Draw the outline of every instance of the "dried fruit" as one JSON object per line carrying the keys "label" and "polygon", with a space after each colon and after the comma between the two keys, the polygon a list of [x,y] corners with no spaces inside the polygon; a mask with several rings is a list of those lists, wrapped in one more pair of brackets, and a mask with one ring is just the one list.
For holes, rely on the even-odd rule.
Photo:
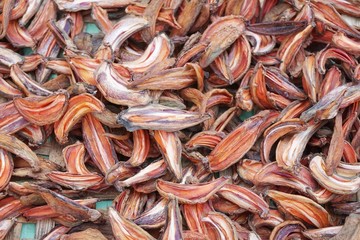
{"label": "dried fruit", "polygon": [[[359,213],[360,169],[360,63],[360,7],[356,0],[289,0],[285,1],[267,0],[147,0],[0,0],[0,238],[15,238],[23,217],[38,224],[37,237],[43,239],[303,239],[356,239],[355,213]],[[95,210],[98,200],[113,200],[108,211]]]}

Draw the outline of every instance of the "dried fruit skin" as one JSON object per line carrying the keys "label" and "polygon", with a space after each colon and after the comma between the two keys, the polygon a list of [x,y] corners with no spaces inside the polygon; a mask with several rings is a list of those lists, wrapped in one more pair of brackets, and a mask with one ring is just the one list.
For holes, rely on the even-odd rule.
{"label": "dried fruit skin", "polygon": [[236,129],[224,138],[215,148],[208,157],[209,163],[212,171],[220,171],[225,169],[234,164],[244,156],[245,154],[252,146],[261,132],[260,126],[268,119],[266,118],[271,118],[273,113],[270,111],[263,111],[247,120],[243,123]]}
{"label": "dried fruit skin", "polygon": [[169,182],[162,180],[157,180],[156,185],[158,192],[163,196],[170,199],[174,199],[175,198],[179,200],[179,202],[192,204],[205,202],[228,182],[228,178],[222,177],[217,179],[210,182],[205,183],[193,184],[181,184]]}
{"label": "dried fruit skin", "polygon": [[278,204],[287,212],[295,217],[304,221],[309,224],[313,225],[319,228],[323,227],[327,227],[331,225],[330,220],[330,216],[328,212],[321,206],[313,201],[305,197],[297,195],[288,194],[273,190],[269,190],[267,194],[270,197]]}
{"label": "dried fruit skin", "polygon": [[140,129],[158,130],[171,131],[175,131],[179,130],[196,125],[204,121],[210,117],[206,114],[201,114],[196,112],[192,112],[164,106],[165,105],[153,104],[146,105],[148,106],[133,107],[120,113],[118,116],[118,122],[124,125],[128,131],[134,131]]}
{"label": "dried fruit skin", "polygon": [[[2,0],[0,4],[0,239],[19,238],[18,234],[24,220],[37,223],[36,239],[205,239],[209,240],[226,239],[358,239],[360,203],[360,118],[360,6],[357,0],[240,0]],[[113,201],[106,212],[94,209],[104,200]]]}
{"label": "dried fruit skin", "polygon": [[47,97],[34,97],[20,98],[14,99],[14,103],[19,112],[23,115],[25,119],[34,124],[41,126],[50,124],[55,122],[60,119],[67,109],[68,101],[68,96],[62,93],[54,95]]}
{"label": "dried fruit skin", "polygon": [[94,163],[95,163],[103,174],[106,174],[111,167],[118,161],[115,152],[112,142],[105,136],[105,131],[100,122],[96,118],[89,114],[87,114],[83,119],[82,124],[84,143],[87,150]]}
{"label": "dried fruit skin", "polygon": [[57,140],[61,143],[67,142],[67,137],[68,133],[71,129],[82,117],[88,113],[95,112],[101,112],[104,108],[103,103],[96,98],[89,94],[83,94],[70,98],[67,111],[65,113],[62,118],[55,122],[54,126],[54,130]]}
{"label": "dried fruit skin", "polygon": [[113,232],[114,235],[117,240],[126,239],[132,240],[141,239],[147,240],[152,239],[150,240],[155,239],[145,231],[129,220],[125,219],[123,216],[119,215],[114,208],[110,207],[109,210],[109,217]]}

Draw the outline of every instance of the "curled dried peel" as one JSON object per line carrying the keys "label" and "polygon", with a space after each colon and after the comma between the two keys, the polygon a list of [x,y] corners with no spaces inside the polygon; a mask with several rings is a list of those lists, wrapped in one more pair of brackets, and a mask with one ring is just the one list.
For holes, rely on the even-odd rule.
{"label": "curled dried peel", "polygon": [[249,159],[243,159],[237,166],[237,172],[242,179],[248,182],[254,183],[254,178],[259,170],[265,165],[260,161],[253,160]]}
{"label": "curled dried peel", "polygon": [[196,125],[198,125],[210,117],[206,114],[201,114],[196,112],[192,112],[188,111],[157,104],[150,104],[146,106],[132,107],[122,112],[118,116],[118,122],[124,125],[128,131],[134,131],[140,129],[160,130],[169,131],[176,131],[187,128]]}
{"label": "curled dried peel", "polygon": [[130,177],[125,180],[119,181],[116,183],[120,186],[123,186],[127,187],[136,184],[148,181],[152,179],[154,179],[166,174],[167,170],[167,166],[164,160],[160,160],[150,164],[146,167],[144,168],[134,175]]}
{"label": "curled dried peel", "polygon": [[199,82],[202,83],[204,77],[204,73],[197,63],[191,64],[189,63],[182,67],[167,69],[157,72],[151,73],[133,81],[129,85],[130,88],[136,90],[141,90],[145,91],[146,89],[151,90],[179,90],[190,86],[197,82],[199,86]]}
{"label": "curled dried peel", "polygon": [[134,33],[142,29],[147,26],[148,26],[148,22],[146,19],[139,17],[133,16],[128,16],[124,17],[114,25],[112,31],[105,35],[104,39],[103,40],[103,45],[110,46],[112,51],[117,51],[123,42],[130,36]]}
{"label": "curled dried peel", "polygon": [[112,22],[109,20],[108,15],[106,10],[105,10],[97,4],[93,4],[92,7],[92,16],[96,21],[101,29],[105,34],[107,34],[112,30],[113,26]]}
{"label": "curled dried peel", "polygon": [[30,124],[18,111],[12,101],[6,103],[0,104],[1,113],[0,114],[0,132],[10,134],[12,134],[22,129]]}
{"label": "curled dried peel", "polygon": [[266,79],[266,83],[270,90],[288,99],[297,100],[305,100],[306,96],[296,85],[292,83],[287,75],[283,73],[278,69],[274,67],[271,67],[267,68],[265,73]]}
{"label": "curled dried peel", "polygon": [[30,122],[39,126],[47,125],[55,122],[60,119],[67,109],[68,101],[68,97],[66,93],[60,93],[51,96],[45,97],[38,97],[36,96],[24,98],[18,98],[14,99],[14,103],[17,109],[24,118]]}
{"label": "curled dried peel", "polygon": [[304,30],[296,34],[291,35],[291,37],[289,37],[287,41],[283,41],[283,42],[280,48],[280,49],[284,50],[281,53],[279,49],[280,54],[278,54],[279,59],[281,59],[281,63],[279,69],[285,73],[288,69],[290,64],[293,60],[296,54],[302,46],[310,34],[314,27],[310,23]]}
{"label": "curled dried peel", "polygon": [[[237,128],[225,137],[213,150],[208,157],[210,168],[213,171],[220,171],[225,169],[234,164],[241,159],[252,146],[261,133],[262,131],[261,126],[269,120],[273,118],[276,113],[268,110],[265,110],[250,118],[243,123]],[[238,144],[241,142],[246,144]]]}
{"label": "curled dried peel", "polygon": [[106,62],[104,61],[99,67],[96,72],[95,77],[97,87],[107,100],[115,104],[131,106],[144,105],[148,104],[152,100],[150,94],[148,90],[133,90],[129,88],[129,84],[127,82],[129,78],[120,74],[114,67],[113,63]]}
{"label": "curled dried peel", "polygon": [[150,139],[148,131],[140,129],[133,132],[133,142],[134,142],[133,146],[132,155],[128,161],[126,162],[133,166],[136,167],[140,165],[145,162],[149,152],[150,146]]}
{"label": "curled dried peel", "polygon": [[359,38],[360,34],[360,33],[342,19],[342,18],[332,5],[327,2],[323,2],[317,1],[316,2],[312,2],[310,5],[316,19],[337,30],[343,31],[351,36],[353,36]]}
{"label": "curled dried peel", "polygon": [[183,239],[182,219],[181,216],[179,207],[177,199],[172,199],[168,204],[167,210],[168,208],[167,217],[167,222],[164,233],[162,237],[163,240],[168,239]]}
{"label": "curled dried peel", "polygon": [[339,233],[343,226],[336,226],[332,227],[328,227],[317,229],[310,229],[303,231],[303,235],[308,238],[311,239],[317,240],[321,240],[326,238],[333,237]]}
{"label": "curled dried peel", "polygon": [[5,65],[9,67],[10,67],[15,64],[20,64],[24,62],[24,58],[15,52],[11,50],[0,46],[0,63]]}
{"label": "curled dried peel", "polygon": [[342,32],[339,31],[335,33],[332,38],[332,43],[337,47],[342,49],[355,55],[359,55],[360,53],[359,41],[357,41],[353,39],[348,37]]}
{"label": "curled dried peel", "polygon": [[[282,214],[277,210],[269,210],[269,215],[268,213],[267,218],[262,218],[258,215],[254,215],[251,217],[249,221],[249,225],[250,227],[258,232],[258,230],[266,229],[270,229],[275,227],[284,221]],[[267,235],[271,234],[270,233],[270,231],[266,231]]]}
{"label": "curled dried peel", "polygon": [[[49,217],[53,217],[62,216],[60,215],[62,214],[57,212],[48,205],[44,205],[42,206],[34,207],[24,212],[23,216],[30,219],[39,220],[45,219]],[[89,199],[85,199],[75,200],[75,202],[85,206],[94,206],[94,204],[99,200],[96,198],[91,198]]]}
{"label": "curled dried peel", "polygon": [[332,137],[329,148],[328,155],[325,161],[325,169],[327,174],[331,176],[334,172],[336,168],[339,164],[342,158],[344,149],[345,142],[344,141],[344,135],[342,127],[342,113],[338,113],[338,114],[335,118],[335,123]]}
{"label": "curled dried peel", "polygon": [[53,94],[54,93],[42,87],[39,83],[35,81],[27,74],[16,64],[11,66],[10,75],[13,80],[24,93],[28,96],[34,95],[43,96],[48,96]]}
{"label": "curled dried peel", "polygon": [[320,74],[317,70],[316,66],[316,62],[315,55],[311,55],[306,57],[303,65],[302,71],[303,73],[302,80],[302,84],[305,92],[312,101],[313,102],[317,102],[318,98],[317,93],[320,89]]}
{"label": "curled dried peel", "polygon": [[210,65],[216,74],[217,73],[221,77],[226,79],[226,80],[230,85],[237,81],[239,81],[250,67],[251,59],[251,51],[250,44],[244,36],[237,39],[231,48],[230,52],[228,53],[225,52],[214,60],[214,62]]}
{"label": "curled dried peel", "polygon": [[120,63],[125,67],[136,73],[143,73],[149,70],[153,66],[161,62],[172,55],[173,47],[170,40],[166,34],[162,33],[154,38],[140,57],[133,61],[126,62]]}
{"label": "curled dried peel", "polygon": [[95,112],[99,112],[103,111],[104,107],[103,103],[99,100],[93,96],[89,94],[81,94],[74,97],[70,98],[67,110],[60,120],[55,122],[54,127],[54,132],[57,139],[61,144],[67,142],[67,137],[68,133],[75,124],[84,116],[88,113]]}
{"label": "curled dried peel", "polygon": [[75,55],[73,56],[72,57],[71,52],[65,50],[65,53],[68,58],[67,59],[68,62],[75,74],[83,81],[89,84],[94,85],[97,83],[93,73],[100,66],[101,62],[101,60],[97,59],[93,59],[87,58],[80,56]]}
{"label": "curled dried peel", "polygon": [[82,125],[84,144],[91,158],[101,172],[105,175],[118,160],[115,152],[114,147],[110,139],[105,136],[105,130],[100,122],[94,117],[90,113],[84,116],[82,121]]}
{"label": "curled dried peel", "polygon": [[[40,171],[40,161],[36,154],[24,143],[15,137],[7,134],[4,134],[0,133],[0,148],[1,148],[14,154],[20,157],[29,163],[31,167],[32,167],[34,171]],[[7,165],[3,165],[4,167]]]}
{"label": "curled dried peel", "polygon": [[114,236],[115,236],[115,239],[120,240],[124,239],[135,240],[151,240],[155,239],[148,233],[140,227],[135,224],[131,221],[120,215],[114,208],[110,207],[109,210],[109,218]]}
{"label": "curled dried peel", "polygon": [[254,73],[251,78],[249,83],[250,91],[252,98],[253,102],[262,109],[269,109],[273,108],[273,105],[270,100],[268,96],[268,92],[266,87],[265,76],[265,69],[261,63],[258,63],[254,69]]}
{"label": "curled dried peel", "polygon": [[1,149],[0,150],[0,191],[2,191],[8,184],[10,180],[12,174],[13,168],[13,163],[11,155],[5,150]]}
{"label": "curled dried peel", "polygon": [[187,203],[189,204],[202,203],[206,202],[209,198],[225,185],[229,180],[228,178],[222,177],[217,179],[210,182],[194,184],[184,184],[174,183],[166,181],[159,179],[156,183],[156,187],[159,193],[163,196],[170,199],[174,198],[178,199],[180,203]]}
{"label": "curled dried peel", "polygon": [[278,140],[283,136],[289,133],[292,133],[305,130],[305,123],[299,119],[290,119],[288,120],[282,120],[274,124],[265,130],[264,134],[264,138],[262,142],[260,154],[261,154],[261,158],[264,163],[266,162],[270,162],[270,152],[272,147],[275,143]]}
{"label": "curled dried peel", "polygon": [[209,45],[200,59],[199,63],[201,67],[206,67],[212,62],[224,51],[232,44],[234,43],[236,39],[240,37],[240,35],[244,32],[245,28],[244,20],[240,17],[234,16],[227,16],[218,19],[211,24],[205,31],[201,37],[200,42],[209,42]]}
{"label": "curled dried peel", "polygon": [[65,161],[66,169],[67,169],[69,173],[78,174],[89,174],[90,172],[85,165],[85,154],[86,152],[84,144],[80,142],[76,142],[75,144],[69,145],[62,150],[62,154]]}
{"label": "curled dried peel", "polygon": [[299,235],[301,236],[303,231],[307,229],[306,228],[304,224],[299,221],[292,221],[286,220],[288,221],[285,221],[276,226],[272,231],[269,239],[272,240],[279,240],[290,237],[294,237],[294,235]]}
{"label": "curled dried peel", "polygon": [[325,165],[324,160],[322,156],[316,156],[311,159],[309,166],[310,170],[314,177],[318,182],[318,183],[331,192],[339,194],[347,194],[356,193],[360,188],[360,177],[356,176],[351,178],[345,177],[335,173],[331,176],[328,176],[325,171]]}
{"label": "curled dried peel", "polygon": [[237,232],[230,218],[224,214],[216,212],[209,212],[203,219],[202,217],[202,221],[210,223],[211,225],[215,227],[218,233],[219,238],[222,239],[236,240],[238,239]]}
{"label": "curled dried peel", "polygon": [[337,87],[332,90],[325,96],[321,99],[314,105],[310,108],[305,111],[301,114],[300,119],[301,119],[307,122],[312,119],[318,120],[318,119],[322,120],[334,118],[337,114],[339,110],[346,93],[348,92],[349,88],[347,85],[342,85]]}
{"label": "curled dried peel", "polygon": [[7,37],[10,42],[15,46],[20,47],[33,47],[35,46],[35,42],[26,29],[24,29],[19,25],[17,21],[10,21],[9,24],[7,33]]}
{"label": "curled dried peel", "polygon": [[269,211],[269,207],[262,197],[259,196],[250,190],[241,186],[232,184],[227,184],[216,193],[220,196],[237,205],[241,208],[243,208],[251,212],[259,214],[262,218],[267,216],[267,215]]}
{"label": "curled dried peel", "polygon": [[54,171],[46,175],[51,181],[55,182],[60,185],[70,188],[74,190],[84,190],[100,184],[103,182],[104,178],[98,174],[94,173],[84,174],[77,174],[62,172]]}
{"label": "curled dried peel", "polygon": [[[139,169],[135,167],[132,167],[127,164],[123,162],[118,162],[110,168],[106,174],[105,179],[108,184],[112,184],[117,181],[121,181],[133,176],[138,172],[139,172]],[[122,184],[120,183],[119,183],[120,185]]]}
{"label": "curled dried peel", "polygon": [[20,97],[22,96],[22,92],[13,86],[11,85],[5,80],[1,77],[0,78],[0,95],[5,97],[12,98],[16,97]]}
{"label": "curled dried peel", "polygon": [[36,192],[41,195],[41,196],[54,211],[62,215],[69,215],[78,220],[83,221],[95,221],[101,217],[101,213],[96,210],[90,208],[82,205],[78,203],[73,200],[51,190],[32,184],[28,183],[24,183],[25,187],[35,191]]}
{"label": "curled dried peel", "polygon": [[155,140],[166,162],[169,169],[175,176],[179,181],[182,177],[182,168],[181,159],[182,147],[181,142],[176,132],[168,132],[159,130],[155,130],[153,134]]}
{"label": "curled dried peel", "polygon": [[212,149],[216,147],[217,145],[225,136],[222,132],[208,131],[204,131],[196,134],[184,145],[185,149],[189,151],[190,150],[194,150],[200,147],[206,147]]}
{"label": "curled dried peel", "polygon": [[318,71],[322,74],[324,74],[326,72],[325,65],[327,60],[331,58],[335,58],[345,62],[349,64],[350,66],[355,67],[357,64],[357,62],[355,58],[350,55],[346,52],[340,49],[334,48],[329,48],[317,53],[316,58],[317,65]]}
{"label": "curled dried peel", "polygon": [[267,35],[262,35],[249,31],[245,31],[246,36],[252,44],[254,46],[251,48],[251,52],[256,56],[260,57],[260,59],[267,60],[271,62],[279,62],[279,59],[278,61],[274,55],[274,57],[270,59],[266,54],[270,53],[274,48],[276,45],[276,41],[275,37]]}
{"label": "curled dried peel", "polygon": [[190,204],[184,204],[183,207],[183,211],[182,211],[186,222],[190,230],[193,231],[205,234],[211,239],[213,239],[217,237],[217,232],[206,224],[201,219],[206,216],[208,212],[213,212],[214,210],[209,202],[204,202],[206,203]]}
{"label": "curled dried peel", "polygon": [[315,191],[318,187],[317,183],[313,178],[309,170],[305,167],[300,167],[298,174],[294,174],[285,170],[278,166],[276,162],[271,163],[267,164],[257,172],[255,176],[253,181],[255,185],[270,185],[285,186],[293,188],[305,194],[310,190]]}
{"label": "curled dried peel", "polygon": [[341,71],[336,67],[334,66],[330,68],[325,75],[323,80],[320,86],[319,99],[320,99],[323,97],[332,90],[337,87],[343,84],[342,74]]}
{"label": "curled dried peel", "polygon": [[156,228],[164,226],[166,221],[166,215],[167,206],[169,202],[166,198],[161,198],[152,208],[145,211],[139,216],[135,219],[134,218],[134,223],[138,225],[143,228],[148,229]]}
{"label": "curled dried peel", "polygon": [[273,190],[269,190],[267,193],[268,196],[273,199],[282,210],[290,214],[296,218],[301,220],[307,223],[315,226],[319,228],[323,227],[327,227],[331,225],[329,213],[320,205],[313,201],[308,198],[299,195],[289,194],[278,191]]}
{"label": "curled dried peel", "polygon": [[20,215],[26,210],[28,209],[28,207],[22,204],[20,200],[16,199],[13,197],[7,197],[5,198],[0,200],[0,221],[2,221],[8,218],[18,217]]}
{"label": "curled dried peel", "polygon": [[304,149],[305,151],[306,144],[310,139],[313,134],[320,128],[323,123],[322,122],[316,123],[312,122],[308,124],[306,129],[297,133],[288,135],[283,137],[279,142],[276,149],[276,161],[278,166],[288,171],[297,172],[300,166],[300,160],[302,156]]}

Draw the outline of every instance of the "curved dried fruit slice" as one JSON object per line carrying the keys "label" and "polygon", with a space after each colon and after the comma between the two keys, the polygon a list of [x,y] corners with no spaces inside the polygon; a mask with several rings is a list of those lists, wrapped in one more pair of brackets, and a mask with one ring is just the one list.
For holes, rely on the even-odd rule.
{"label": "curved dried fruit slice", "polygon": [[182,176],[182,166],[181,161],[182,147],[181,142],[176,132],[169,132],[157,130],[155,130],[153,135],[156,142],[164,158],[165,159],[169,169],[175,176],[178,180],[181,180]]}
{"label": "curved dried fruit slice", "polygon": [[162,237],[163,240],[172,239],[183,239],[182,218],[180,212],[178,203],[177,199],[172,199],[168,204],[167,221],[165,231]]}
{"label": "curved dried fruit slice", "polygon": [[271,126],[265,130],[264,134],[264,138],[261,145],[261,149],[260,152],[261,156],[261,160],[265,163],[270,162],[269,156],[272,147],[275,143],[278,140],[283,136],[289,133],[292,133],[305,130],[305,124],[302,120],[298,119],[290,119],[288,120],[283,120],[279,121]]}
{"label": "curved dried fruit slice", "polygon": [[269,190],[267,194],[270,197],[280,206],[282,211],[283,210],[290,214],[296,218],[301,220],[307,223],[315,226],[319,228],[331,226],[330,218],[329,214],[323,207],[312,200],[303,196],[285,193],[278,191],[273,190]]}
{"label": "curved dried fruit slice", "polygon": [[2,191],[8,184],[10,180],[12,174],[13,168],[13,163],[11,155],[6,151],[0,148],[0,191]]}
{"label": "curved dried fruit slice", "polygon": [[118,116],[118,122],[124,125],[125,128],[129,131],[134,131],[139,129],[162,130],[172,132],[184,129],[193,126],[197,125],[203,122],[209,118],[209,115],[196,112],[187,111],[158,104],[151,104],[144,106],[132,107],[128,109],[121,112]]}
{"label": "curved dried fruit slice", "polygon": [[33,171],[40,171],[40,163],[39,159],[35,153],[24,143],[15,137],[7,134],[4,134],[0,133],[0,148],[1,148],[14,154],[17,155],[28,162],[33,169]]}
{"label": "curved dried fruit slice", "polygon": [[28,183],[24,183],[25,187],[32,190],[41,195],[41,196],[53,210],[61,215],[65,215],[70,216],[80,221],[95,221],[101,217],[101,213],[98,211],[82,205],[79,203],[60,194],[48,189],[32,184]]}
{"label": "curved dried fruit slice", "polygon": [[83,117],[82,125],[84,144],[91,158],[101,172],[105,175],[118,161],[113,144],[110,140],[105,134],[105,130],[102,125],[95,117],[90,114],[88,114]]}
{"label": "curved dried fruit slice", "polygon": [[217,57],[235,42],[241,35],[245,31],[245,26],[243,18],[239,16],[227,16],[219,18],[215,21],[209,26],[207,28],[204,32],[199,42],[209,42],[209,46],[206,49],[199,62],[201,67],[204,68],[214,61]]}
{"label": "curved dried fruit slice", "polygon": [[238,240],[237,232],[230,218],[225,215],[225,214],[214,212],[209,212],[203,219],[202,217],[202,221],[210,223],[213,227],[215,227],[218,233],[220,239]]}
{"label": "curved dried fruit slice", "polygon": [[336,173],[331,176],[327,175],[325,171],[325,165],[324,160],[322,156],[316,156],[311,159],[309,166],[312,174],[319,184],[331,192],[339,194],[349,194],[356,193],[360,188],[360,177],[356,176],[351,178],[342,176]]}
{"label": "curved dried fruit slice", "polygon": [[67,140],[68,133],[75,124],[84,116],[88,113],[95,112],[101,112],[105,108],[103,103],[99,100],[93,96],[89,94],[81,94],[74,97],[70,98],[68,108],[66,112],[61,119],[55,122],[54,127],[54,131],[56,138],[60,144],[66,143],[68,139]]}
{"label": "curved dried fruit slice", "polygon": [[35,96],[24,98],[17,98],[13,100],[16,107],[20,113],[25,119],[34,124],[41,126],[47,125],[53,123],[61,118],[64,113],[67,109],[68,102],[68,98],[67,94],[63,93],[59,93],[51,96],[45,97]]}
{"label": "curved dried fruit slice", "polygon": [[251,212],[259,214],[262,218],[266,217],[269,211],[269,205],[265,202],[263,198],[259,196],[250,190],[241,186],[232,184],[225,184],[217,193],[218,195],[233,203],[238,205],[238,206],[247,210]]}
{"label": "curved dried fruit slice", "polygon": [[234,130],[223,139],[214,149],[208,157],[210,167],[212,171],[220,171],[225,169],[239,161],[250,149],[265,128],[266,123],[272,121],[277,114],[278,113],[267,110],[265,110],[260,112],[256,115],[243,122],[239,127]]}
{"label": "curved dried fruit slice", "polygon": [[127,76],[123,76],[114,68],[113,64],[108,62],[104,61],[97,70],[95,74],[95,79],[97,83],[97,86],[100,91],[109,102],[120,105],[132,106],[141,105],[145,105],[149,103],[152,99],[148,90],[133,90],[128,88],[129,84],[129,79]]}
{"label": "curved dried fruit slice", "polygon": [[285,221],[276,226],[272,231],[269,239],[274,240],[279,240],[286,239],[290,237],[292,238],[296,236],[302,237],[302,232],[307,229],[306,228],[304,224],[299,221],[292,221],[286,220],[288,221]]}
{"label": "curved dried fruit slice", "polygon": [[229,180],[228,178],[222,177],[209,182],[194,184],[183,184],[170,182],[159,179],[156,183],[156,187],[158,191],[162,196],[170,199],[174,198],[178,199],[180,203],[189,203],[187,204],[203,203],[207,201],[214,194],[226,184]]}
{"label": "curved dried fruit slice", "polygon": [[114,25],[112,31],[106,34],[103,40],[103,45],[112,47],[111,48],[113,52],[118,51],[118,50],[123,42],[130,36],[134,33],[148,26],[148,21],[145,19],[141,17],[131,16],[132,15],[124,17]]}
{"label": "curved dried fruit slice", "polygon": [[120,215],[114,208],[110,207],[109,210],[109,219],[111,224],[112,230],[116,240],[128,239],[129,240],[156,240],[152,236],[140,227],[135,224],[131,221]]}
{"label": "curved dried fruit slice", "polygon": [[307,194],[309,190],[314,191],[318,188],[318,184],[312,176],[309,170],[305,167],[301,166],[299,171],[296,175],[279,167],[275,161],[266,165],[258,171],[254,178],[254,185],[270,185],[285,186],[293,188],[305,194]]}
{"label": "curved dried fruit slice", "polygon": [[50,172],[52,173],[47,174],[47,177],[52,181],[60,185],[70,188],[74,190],[85,190],[92,187],[100,184],[103,182],[104,178],[98,174],[93,173],[87,174],[76,174],[64,172],[54,171]]}

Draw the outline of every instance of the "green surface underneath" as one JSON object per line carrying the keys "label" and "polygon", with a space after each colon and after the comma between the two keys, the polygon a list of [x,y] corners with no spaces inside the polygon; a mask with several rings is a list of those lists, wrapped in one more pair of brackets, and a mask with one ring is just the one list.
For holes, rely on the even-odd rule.
{"label": "green surface underneath", "polygon": [[241,113],[240,118],[242,121],[243,121],[254,115],[254,111],[251,111],[247,112],[245,111]]}
{"label": "green surface underneath", "polygon": [[22,224],[22,227],[21,236],[20,236],[22,240],[30,240],[35,239],[36,225],[31,223],[26,223]]}
{"label": "green surface underneath", "polygon": [[92,34],[96,34],[100,32],[101,32],[99,28],[98,28],[96,24],[92,23],[87,23],[85,26],[85,32],[88,33]]}

